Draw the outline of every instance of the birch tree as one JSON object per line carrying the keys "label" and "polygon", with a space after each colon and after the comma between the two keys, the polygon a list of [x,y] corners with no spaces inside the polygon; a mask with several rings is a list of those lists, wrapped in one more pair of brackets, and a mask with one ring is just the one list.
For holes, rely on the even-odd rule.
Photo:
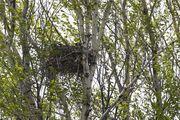
{"label": "birch tree", "polygon": [[[151,1],[145,0],[55,0],[26,0],[22,1],[14,0],[0,0],[0,93],[0,119],[13,119],[22,120],[26,119],[39,120],[47,120],[51,119],[64,120],[89,120],[94,119],[101,120],[120,119],[124,120],[139,119],[153,119],[158,120],[165,119],[174,119],[179,118],[179,78],[180,74],[179,70],[179,45],[179,0],[155,0]],[[74,55],[74,59],[66,56]],[[59,62],[64,63],[62,67]],[[76,69],[72,72],[74,65]],[[62,47],[66,49],[57,49]],[[83,67],[80,70],[78,66]]]}

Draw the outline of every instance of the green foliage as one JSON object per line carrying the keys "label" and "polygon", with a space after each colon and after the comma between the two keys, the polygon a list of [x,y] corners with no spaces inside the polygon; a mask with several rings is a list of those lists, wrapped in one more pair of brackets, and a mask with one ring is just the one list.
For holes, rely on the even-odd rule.
{"label": "green foliage", "polygon": [[[64,75],[57,73],[51,65],[47,70],[47,64],[48,56],[52,54],[53,44],[64,44],[74,45],[80,42],[81,38],[88,40],[88,50],[92,49],[92,42],[97,42],[98,39],[92,41],[92,38],[98,38],[97,36],[93,37],[93,15],[97,12],[98,16],[95,21],[97,21],[96,31],[100,34],[105,10],[108,3],[107,1],[98,1],[98,11],[93,11],[96,5],[94,2],[77,0],[68,1],[64,0],[42,1],[29,1],[27,12],[26,9],[27,1],[16,1],[16,7],[13,9],[13,3],[6,1],[0,1],[0,119],[34,119],[38,117],[38,119],[53,119],[51,120],[65,119],[69,116],[73,119],[79,119],[82,114],[82,105],[87,104],[90,108],[89,119],[100,119],[107,110],[109,110],[104,119],[134,119],[143,120],[145,119],[172,120],[178,117],[179,111],[179,88],[179,56],[180,52],[179,31],[178,13],[179,4],[178,0],[171,1],[169,0],[139,0],[123,1],[115,0],[106,23],[103,35],[100,46],[99,51],[94,52],[98,54],[96,66],[90,66],[90,72],[95,69],[94,76],[92,80],[92,86],[88,89],[82,75]],[[85,94],[85,88],[93,92],[91,93],[86,93],[86,98],[84,98]],[[119,98],[115,104],[117,98],[125,88],[125,91]],[[80,34],[80,28],[83,28],[83,35]],[[129,87],[130,82],[135,82]],[[148,11],[144,11],[146,6]],[[83,23],[80,27],[81,19]],[[59,51],[54,51],[55,55]],[[136,77],[138,81],[133,81]]]}

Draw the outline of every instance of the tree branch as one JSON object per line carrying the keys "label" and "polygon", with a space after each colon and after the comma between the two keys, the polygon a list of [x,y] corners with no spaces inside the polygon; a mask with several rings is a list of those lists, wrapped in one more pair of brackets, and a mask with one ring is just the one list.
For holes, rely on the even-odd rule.
{"label": "tree branch", "polygon": [[106,23],[109,16],[112,5],[112,3],[115,1],[111,0],[107,2],[107,5],[105,10],[104,13],[102,21],[99,32],[98,39],[99,40],[95,41],[95,46],[94,47],[96,51],[98,51],[100,44],[100,42],[104,32],[105,24]]}
{"label": "tree branch", "polygon": [[[131,88],[134,84],[134,82],[135,84],[141,75],[144,69],[149,65],[150,61],[149,61],[141,68],[143,69],[140,69],[138,73],[134,79],[132,80],[131,81],[125,88],[124,86],[120,94],[116,97],[115,101],[110,105],[112,106],[109,106],[109,107],[103,114],[99,120],[103,120],[104,118],[111,110],[119,101],[119,100],[126,91],[126,90],[130,89],[130,86]],[[154,57],[150,58],[153,59],[153,58]],[[144,61],[145,63],[145,60]]]}

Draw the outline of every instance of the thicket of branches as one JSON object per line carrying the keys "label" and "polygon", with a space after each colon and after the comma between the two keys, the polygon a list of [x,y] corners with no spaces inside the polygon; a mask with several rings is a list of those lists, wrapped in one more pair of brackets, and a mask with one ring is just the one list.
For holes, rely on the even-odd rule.
{"label": "thicket of branches", "polygon": [[48,120],[52,119],[63,120],[88,120],[135,120],[133,119],[142,120],[146,119],[153,120],[172,120],[180,118],[180,54],[180,2],[176,0],[80,0],[0,0],[0,118],[5,119],[28,120]]}

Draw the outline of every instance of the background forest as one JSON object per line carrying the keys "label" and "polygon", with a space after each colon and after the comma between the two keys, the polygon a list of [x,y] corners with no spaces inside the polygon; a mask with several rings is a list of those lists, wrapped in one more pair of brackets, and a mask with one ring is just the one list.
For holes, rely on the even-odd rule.
{"label": "background forest", "polygon": [[5,120],[179,120],[180,116],[180,15],[180,4],[179,0],[0,0],[0,119]]}

